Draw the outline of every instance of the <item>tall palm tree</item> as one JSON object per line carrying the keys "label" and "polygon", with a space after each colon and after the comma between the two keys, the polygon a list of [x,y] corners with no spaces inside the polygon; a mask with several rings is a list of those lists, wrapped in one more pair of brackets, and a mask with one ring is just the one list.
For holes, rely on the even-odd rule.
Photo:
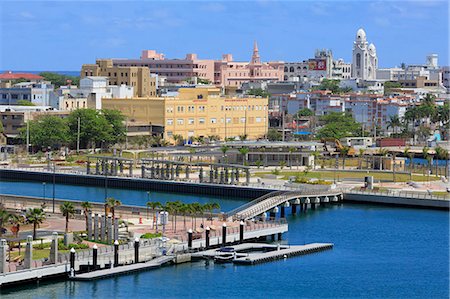
{"label": "tall palm tree", "polygon": [[181,205],[179,207],[179,212],[183,217],[184,230],[186,230],[186,217],[189,212],[188,205],[183,203],[181,203]]}
{"label": "tall palm tree", "polygon": [[359,169],[362,169],[362,163],[365,151],[365,149],[364,148],[360,148],[359,151],[358,160],[359,158]]}
{"label": "tall palm tree", "polygon": [[12,216],[12,214],[3,209],[0,209],[0,236],[4,235],[3,234],[3,231],[4,227],[10,220]]}
{"label": "tall palm tree", "polygon": [[343,146],[343,147],[339,149],[341,155],[343,160],[343,164],[342,169],[345,169],[345,161],[350,149],[348,146]]}
{"label": "tall palm tree", "polygon": [[226,145],[222,145],[221,148],[221,150],[223,154],[225,161],[226,163],[228,159],[227,160],[226,155],[227,151],[231,148],[230,147]]}
{"label": "tall palm tree", "polygon": [[88,225],[88,221],[89,213],[91,212],[92,208],[93,207],[91,203],[87,201],[86,201],[82,203],[81,204],[82,209],[83,207],[85,217],[86,227],[87,229]]}
{"label": "tall palm tree", "polygon": [[392,128],[394,134],[398,133],[397,132],[397,128],[401,126],[401,121],[398,115],[391,115],[387,123],[387,128]]}
{"label": "tall palm tree", "polygon": [[213,215],[212,217],[213,212],[216,208],[218,210],[220,209],[220,205],[218,203],[214,202],[215,203],[210,203],[204,204],[204,209],[209,211],[210,215],[210,219],[212,225],[213,222]]}
{"label": "tall palm tree", "polygon": [[[439,146],[435,148],[436,156],[436,158],[441,160],[445,160],[445,177],[447,177],[448,173],[449,151]],[[438,164],[436,161],[436,169]],[[436,173],[437,175],[437,170]]]}
{"label": "tall palm tree", "polygon": [[429,152],[429,147],[425,146],[424,146],[422,150],[422,154],[424,159],[427,161],[427,165],[430,171],[431,167],[431,163],[432,157]]}
{"label": "tall palm tree", "polygon": [[158,231],[158,224],[157,220],[158,218],[156,214],[157,209],[161,207],[161,203],[159,202],[149,202],[151,201],[147,202],[147,207],[149,207],[152,211],[153,214],[155,214],[155,221],[152,221],[152,225],[154,225],[156,221],[156,231],[157,233]]}
{"label": "tall palm tree", "polygon": [[30,224],[33,224],[33,239],[36,239],[36,229],[43,223],[46,218],[46,216],[42,208],[30,208],[27,212],[25,218],[26,216],[26,222]]}
{"label": "tall palm tree", "polygon": [[75,213],[75,208],[72,202],[65,202],[61,205],[60,206],[60,210],[63,215],[65,218],[66,219],[65,230],[66,234],[68,232],[69,218],[71,216]]}
{"label": "tall palm tree", "polygon": [[247,147],[243,147],[239,149],[239,153],[242,155],[242,164],[245,165],[245,163],[247,160],[247,155],[249,152],[249,148]]}
{"label": "tall palm tree", "polygon": [[383,168],[383,157],[386,157],[387,156],[389,152],[388,150],[384,148],[380,148],[378,151],[379,157],[379,161],[380,161],[379,165],[379,169],[382,170]]}
{"label": "tall palm tree", "polygon": [[112,197],[108,197],[106,201],[106,206],[110,209],[112,216],[113,219],[115,219],[115,208],[121,205],[122,204],[121,201],[116,199]]}
{"label": "tall palm tree", "polygon": [[11,214],[9,221],[10,222],[12,226],[11,230],[16,238],[18,237],[18,234],[20,230],[20,225],[23,224],[24,220],[23,216],[15,214]]}

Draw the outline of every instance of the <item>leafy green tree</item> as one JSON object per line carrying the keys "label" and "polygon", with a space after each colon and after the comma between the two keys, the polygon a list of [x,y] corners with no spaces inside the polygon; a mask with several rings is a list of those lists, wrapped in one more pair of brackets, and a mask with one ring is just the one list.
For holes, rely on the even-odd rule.
{"label": "leafy green tree", "polygon": [[269,129],[267,133],[267,139],[270,141],[278,141],[282,140],[282,133],[277,131],[278,130],[271,128],[273,129]]}
{"label": "leafy green tree", "polygon": [[80,148],[90,148],[104,142],[107,145],[115,140],[113,127],[108,121],[105,116],[95,109],[78,109],[72,112],[71,112],[67,119],[70,135],[70,140],[73,145],[75,145],[77,141],[78,123],[78,118],[80,118]]}
{"label": "leafy green tree", "polygon": [[26,100],[18,100],[17,103],[17,105],[24,106],[35,106],[35,104],[30,101]]}
{"label": "leafy green tree", "polygon": [[3,231],[6,224],[7,223],[9,222],[12,216],[12,214],[3,209],[0,209],[0,236],[4,235],[3,234]]}
{"label": "leafy green tree", "polygon": [[397,128],[401,126],[402,124],[402,123],[398,115],[391,115],[387,123],[387,129],[392,128],[394,134],[398,133],[397,132]]}
{"label": "leafy green tree", "polygon": [[320,85],[313,87],[312,90],[328,90],[332,92],[333,94],[337,94],[344,93],[352,91],[352,89],[348,87],[346,88],[340,88],[339,86],[340,80],[332,79],[323,79]]}
{"label": "leafy green tree", "polygon": [[[58,149],[63,145],[67,144],[69,140],[69,132],[66,121],[56,116],[47,115],[43,115],[34,120],[29,121],[29,131],[30,143],[34,146],[41,148],[45,148],[50,147],[54,149]],[[20,137],[26,144],[26,126],[20,129]]]}
{"label": "leafy green tree", "polygon": [[42,72],[38,74],[46,79],[45,80],[49,81],[56,87],[54,88],[58,88],[61,86],[67,85],[69,82],[69,80],[72,85],[79,85],[80,76],[72,76],[64,75],[52,72]]}
{"label": "leafy green tree", "polygon": [[43,223],[46,218],[46,216],[42,208],[30,208],[27,212],[25,216],[26,218],[26,222],[33,225],[33,239],[36,239],[36,229]]}
{"label": "leafy green tree", "polygon": [[110,198],[107,198],[106,203],[107,206],[110,210],[112,215],[112,219],[115,219],[115,208],[121,205],[122,204],[121,201],[116,199],[112,197],[108,197]]}
{"label": "leafy green tree", "polygon": [[361,125],[355,121],[355,120],[350,113],[343,113],[333,112],[321,117],[320,120],[325,124],[318,132],[318,138],[331,138],[340,139],[345,137],[358,136],[361,134]]}
{"label": "leafy green tree", "polygon": [[388,81],[384,83],[384,94],[386,95],[390,93],[392,89],[396,88],[400,88],[403,86],[398,82],[394,82]]}
{"label": "leafy green tree", "polygon": [[161,207],[162,206],[160,202],[154,202],[148,201],[146,204],[152,211],[155,215],[155,217],[156,221],[154,223],[153,221],[151,222],[156,224],[156,232],[158,232],[158,224],[157,220],[158,218],[156,212],[157,214],[157,209]]}
{"label": "leafy green tree", "polygon": [[313,116],[314,114],[312,110],[308,108],[304,108],[300,110],[297,113],[298,116],[301,117],[309,116]]}
{"label": "leafy green tree", "polygon": [[266,91],[260,88],[254,88],[256,89],[251,89],[247,91],[247,95],[259,96],[262,97],[268,97],[272,96]]}
{"label": "leafy green tree", "polygon": [[249,152],[249,148],[247,147],[243,147],[239,149],[239,152],[242,156],[242,162],[244,166],[247,160],[247,156]]}
{"label": "leafy green tree", "polygon": [[64,203],[60,205],[60,210],[62,214],[65,218],[65,231],[67,234],[69,227],[69,217],[75,214],[75,208],[73,203],[69,202],[64,202]]}
{"label": "leafy green tree", "polygon": [[103,109],[101,112],[108,122],[112,128],[112,133],[108,141],[112,143],[112,144],[117,143],[123,142],[125,139],[126,132],[126,128],[124,124],[125,122],[125,116],[118,110]]}

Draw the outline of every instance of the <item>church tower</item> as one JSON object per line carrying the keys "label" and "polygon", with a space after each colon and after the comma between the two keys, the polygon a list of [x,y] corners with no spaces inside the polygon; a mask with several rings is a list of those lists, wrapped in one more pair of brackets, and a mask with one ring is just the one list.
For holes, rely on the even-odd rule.
{"label": "church tower", "polygon": [[255,40],[254,45],[253,52],[251,62],[251,64],[261,64],[261,63],[258,47],[257,43]]}
{"label": "church tower", "polygon": [[366,35],[365,31],[361,28],[357,32],[353,47],[352,64],[352,78],[357,78],[365,80],[372,80],[376,79],[376,71],[378,67],[378,60],[375,45],[367,43]]}

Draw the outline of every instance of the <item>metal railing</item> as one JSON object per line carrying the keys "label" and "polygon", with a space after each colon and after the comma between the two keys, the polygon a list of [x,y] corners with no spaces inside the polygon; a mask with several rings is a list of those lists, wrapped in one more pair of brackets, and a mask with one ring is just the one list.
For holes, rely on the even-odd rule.
{"label": "metal railing", "polygon": [[439,200],[446,201],[450,201],[450,197],[435,195],[423,192],[406,191],[384,190],[375,191],[371,190],[347,190],[349,191],[345,191],[345,193],[352,194],[374,195],[385,196],[392,196],[405,198],[418,199]]}

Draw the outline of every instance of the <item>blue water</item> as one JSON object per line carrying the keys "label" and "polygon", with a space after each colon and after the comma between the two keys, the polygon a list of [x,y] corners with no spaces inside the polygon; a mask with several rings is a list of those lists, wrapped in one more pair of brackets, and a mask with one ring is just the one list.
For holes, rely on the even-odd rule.
{"label": "blue water", "polygon": [[[197,202],[203,204],[210,202],[215,202],[219,203],[221,207],[221,211],[229,211],[249,201],[248,199],[230,198],[225,199],[220,197],[188,194],[175,194],[153,191],[147,194],[147,191],[129,189],[107,188],[107,197],[113,197],[121,201],[125,205],[136,205],[145,206],[147,201],[158,201],[163,204],[167,202],[179,200],[186,203],[190,203]],[[53,187],[52,183],[44,184],[37,182],[1,181],[0,184],[0,194],[14,194],[18,195],[44,197],[49,201],[53,196]],[[105,196],[105,189],[100,187],[67,185],[61,184],[55,184],[55,198],[62,199],[77,200],[97,202],[104,202]]]}
{"label": "blue water", "polygon": [[[422,158],[413,158],[414,165],[428,165],[428,161],[426,159]],[[439,166],[444,166],[446,165],[446,161],[444,160],[433,159],[432,161],[432,165],[435,166],[436,166],[436,163]],[[408,166],[410,163],[410,158],[406,159],[405,164]]]}
{"label": "blue water", "polygon": [[[27,71],[13,70],[14,73],[27,73],[38,74],[42,72],[49,72],[56,73],[61,75],[72,76],[80,76],[80,71],[44,71],[46,70],[40,71]],[[2,73],[11,70],[2,70],[4,71],[0,71]]]}
{"label": "blue water", "polygon": [[[8,289],[1,292],[1,298],[174,298],[309,298],[313,297],[330,298],[449,298],[449,213],[442,211],[346,204],[339,206],[331,206],[308,212],[299,216],[288,216],[289,230],[285,237],[292,245],[313,242],[334,242],[333,250],[252,266],[216,265],[204,261],[170,267],[92,282],[69,282],[24,286],[19,289]],[[69,186],[68,190],[79,190],[79,194],[83,194],[83,187]],[[22,183],[20,190],[28,189],[29,183]],[[183,199],[181,195],[171,194],[172,198]],[[220,200],[224,207],[229,200]],[[128,200],[132,200],[131,192]],[[102,187],[97,192],[101,194]]]}

